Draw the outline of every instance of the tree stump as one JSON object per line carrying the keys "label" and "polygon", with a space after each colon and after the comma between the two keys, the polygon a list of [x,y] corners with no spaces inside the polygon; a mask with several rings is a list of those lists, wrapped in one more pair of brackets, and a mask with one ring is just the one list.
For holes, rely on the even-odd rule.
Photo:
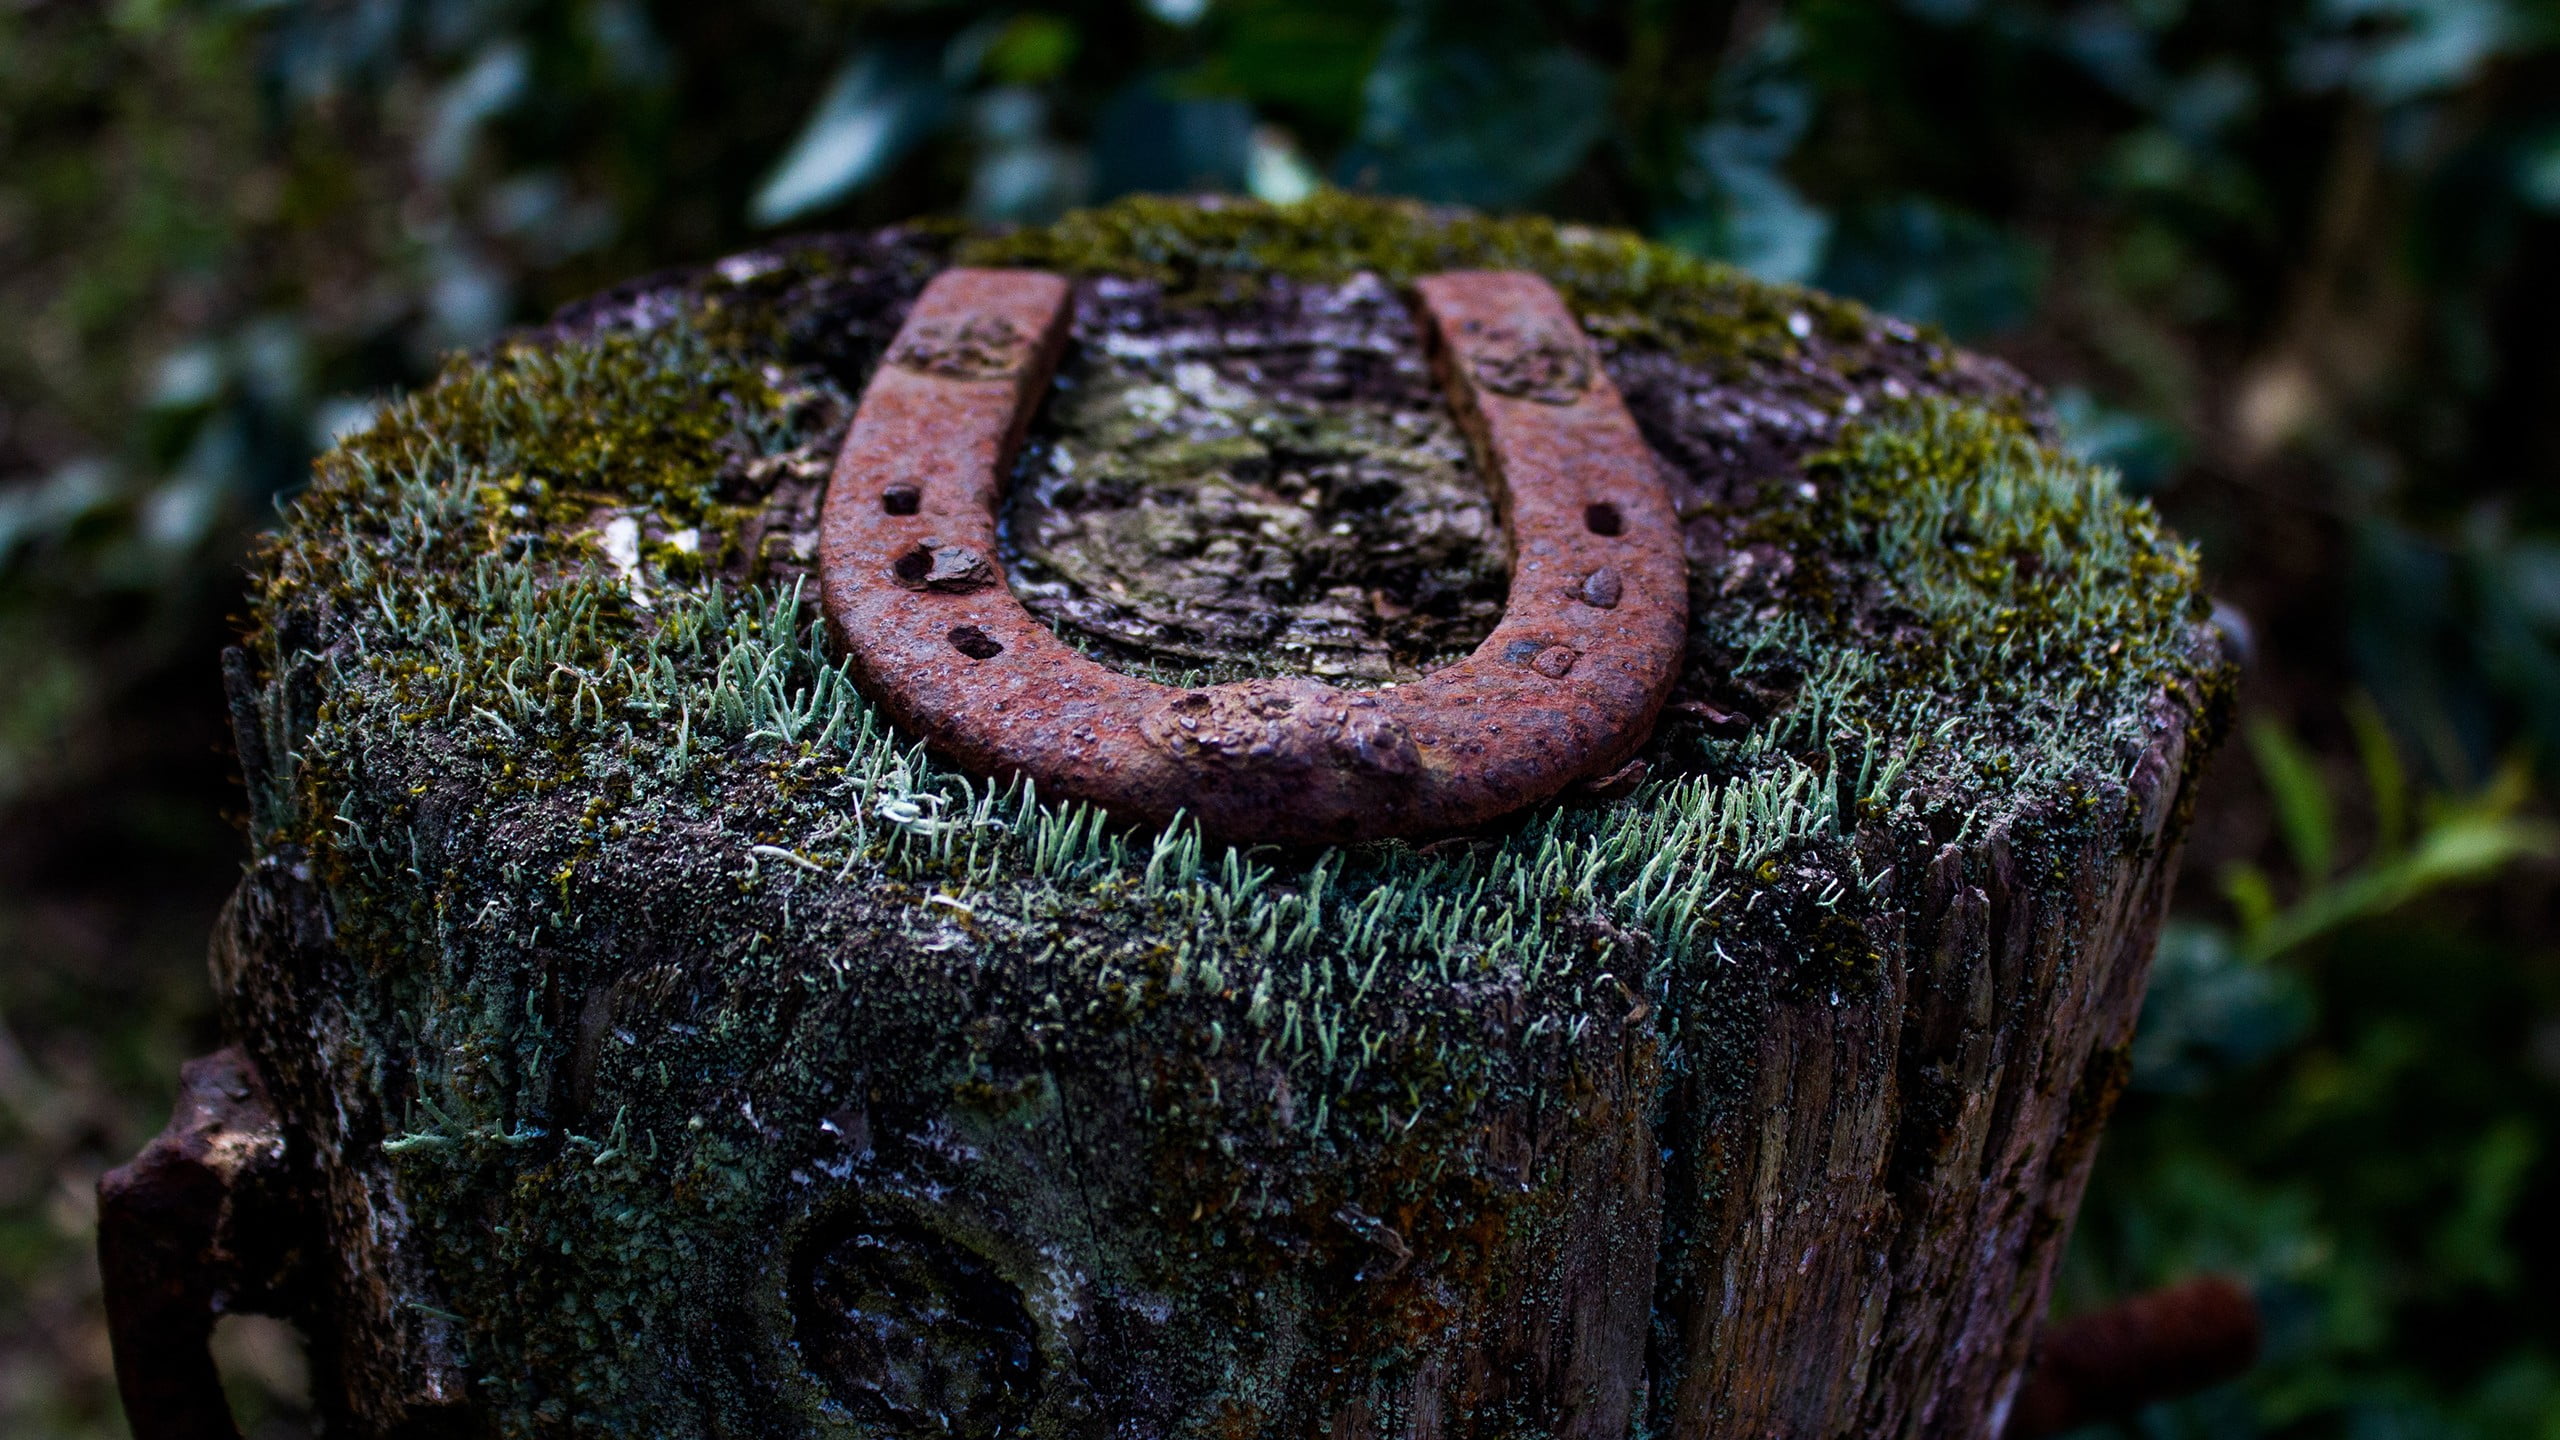
{"label": "tree stump", "polygon": [[[787,244],[611,293],[448,373],[328,456],[260,568],[251,637],[229,666],[254,856],[213,949],[222,1009],[279,1115],[305,1239],[291,1291],[333,1435],[1980,1436],[2002,1427],[2124,1058],[2193,783],[2230,688],[2190,555],[2104,476],[2057,450],[2022,379],[1900,322],[1609,233],[1328,196],[1291,209],[1146,200],[996,236],[929,227]],[[1172,684],[1298,675],[1353,689],[1412,683],[1484,640],[1507,594],[1501,503],[1434,381],[1410,287],[1435,271],[1535,271],[1569,303],[1664,471],[1691,567],[1686,662],[1639,762],[1467,834],[1299,849],[1137,824],[949,763],[863,695],[817,605],[818,524],[831,465],[878,359],[925,282],[954,264],[1040,267],[1074,280],[1072,344],[1010,481],[1000,563],[1015,595],[1085,654]]]}

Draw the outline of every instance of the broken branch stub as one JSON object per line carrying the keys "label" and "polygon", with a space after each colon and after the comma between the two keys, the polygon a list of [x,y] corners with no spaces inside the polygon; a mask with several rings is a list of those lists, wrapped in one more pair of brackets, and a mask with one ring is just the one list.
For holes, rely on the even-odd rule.
{"label": "broken branch stub", "polygon": [[141,1440],[239,1440],[207,1344],[214,1324],[222,1313],[283,1313],[289,1306],[293,1267],[311,1228],[289,1199],[285,1136],[257,1068],[239,1048],[233,1047],[185,1063],[180,1094],[167,1126],[133,1160],[102,1177],[99,1186],[98,1258],[119,1390],[129,1428]]}
{"label": "broken branch stub", "polygon": [[973,771],[1032,780],[1043,794],[1087,800],[1119,815],[1160,823],[1188,812],[1212,835],[1305,844],[1431,834],[1483,823],[1618,767],[1644,743],[1676,676],[1687,622],[1686,572],[1677,520],[1652,455],[1569,310],[1543,278],[1513,271],[1428,275],[1415,284],[1448,395],[1503,495],[1513,566],[1504,619],[1473,654],[1414,683],[1357,693],[1295,676],[1181,689],[1118,673],[1079,653],[1031,615],[1007,588],[995,541],[1001,480],[1063,348],[1073,296],[1065,280],[1042,272],[956,269],[926,287],[866,392],[832,479],[821,532],[825,607],[867,693],[901,722]]}

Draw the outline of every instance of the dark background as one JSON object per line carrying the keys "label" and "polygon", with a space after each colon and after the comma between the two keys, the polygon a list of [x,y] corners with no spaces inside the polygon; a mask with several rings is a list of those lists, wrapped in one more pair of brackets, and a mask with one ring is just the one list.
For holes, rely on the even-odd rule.
{"label": "dark background", "polygon": [[[239,604],[241,559],[321,445],[453,351],[636,272],[709,259],[779,229],[874,224],[928,211],[1023,221],[1134,189],[1232,190],[1283,201],[1327,183],[1626,226],[1772,276],[1836,288],[2009,357],[2051,386],[2073,445],[2113,464],[2203,546],[2213,586],[2255,632],[2242,730],[2211,777],[2137,1055],[2057,1304],[2074,1309],[2205,1268],[2245,1275],[2268,1306],[2270,1352],[2250,1380],[2144,1418],[2146,1436],[2560,1437],[2560,952],[2547,815],[2560,763],[2560,6],[2555,0],[1821,0],[1797,6],[1588,0],[1162,0],[1025,7],[769,0],[0,0],[0,1433],[63,1437],[120,1434],[90,1257],[93,1180],[161,1124],[179,1058],[215,1045],[200,959],[206,929],[243,853],[213,662]],[[221,1342],[241,1410],[263,1435],[298,1435],[295,1347],[280,1327],[227,1322]]]}

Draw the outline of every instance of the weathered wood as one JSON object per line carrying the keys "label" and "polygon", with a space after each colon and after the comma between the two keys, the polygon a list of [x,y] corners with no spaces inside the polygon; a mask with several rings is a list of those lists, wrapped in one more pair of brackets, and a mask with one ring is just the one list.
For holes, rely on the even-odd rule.
{"label": "weathered wood", "polygon": [[[2147,514],[2039,440],[2023,381],[1889,320],[1610,236],[1328,198],[1291,212],[1139,202],[1014,237],[912,232],[783,247],[617,293],[445,379],[330,457],[266,563],[251,646],[231,667],[257,848],[214,953],[226,1018],[267,1076],[322,1223],[300,1300],[341,1434],[1980,1436],[2004,1419],[2125,1053],[2190,787],[2228,684],[2187,557]],[[1027,603],[1090,653],[1154,678],[1308,673],[1369,684],[1420,675],[1490,629],[1504,578],[1489,495],[1437,395],[1401,285],[1435,269],[1527,267],[1556,281],[1668,472],[1693,569],[1688,668],[1642,772],[1456,841],[1322,851],[1224,850],[1186,828],[1139,832],[946,770],[862,703],[820,629],[808,580],[824,478],[872,363],[923,280],[953,262],[1042,265],[1079,277],[1075,345],[1018,477],[1005,561]]]}

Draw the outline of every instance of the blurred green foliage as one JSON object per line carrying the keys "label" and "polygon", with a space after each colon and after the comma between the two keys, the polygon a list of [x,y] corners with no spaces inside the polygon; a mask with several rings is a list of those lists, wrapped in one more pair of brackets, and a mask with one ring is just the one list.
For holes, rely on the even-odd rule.
{"label": "blurred green foliage", "polygon": [[[1835,287],[2009,356],[2054,387],[2058,422],[2203,542],[2216,585],[2255,638],[2249,727],[2200,809],[2185,888],[2061,1300],[2077,1306],[2208,1266],[2256,1279],[2277,1321],[2269,1358],[2252,1380],[2142,1420],[2157,1435],[2560,1436],[2560,1249],[2537,1219],[2560,1213],[2560,971],[2546,812],[2560,733],[2560,271],[2560,101],[2560,0],[1740,0],[1078,0],[1015,6],[908,0],[0,0],[0,880],[0,1429],[39,1436],[115,1433],[85,1252],[87,1184],[158,1124],[176,1057],[209,1044],[196,948],[235,860],[213,667],[244,546],[322,446],[449,351],[643,270],[706,259],[781,227],[864,225],[935,211],[1002,223],[1137,189],[1233,190],[1286,201],[1327,183],[1630,226],[1773,276]],[[248,1404],[288,1365],[244,1340]]]}
{"label": "blurred green foliage", "polygon": [[2522,814],[2529,777],[2513,764],[2473,794],[2412,796],[2396,746],[2361,696],[2351,713],[2363,758],[2368,852],[2352,866],[2338,861],[2338,800],[2317,756],[2263,716],[2247,732],[2289,858],[2291,896],[2252,860],[2232,860],[2223,876],[2237,926],[2182,917],[2164,935],[2132,1057],[2131,1091],[2110,1128],[2062,1287],[2064,1300],[2091,1300],[2209,1269],[2254,1280],[2268,1320],[2268,1352],[2249,1382],[2151,1411],[2128,1429],[2147,1437],[2300,1434],[2551,1437],[2560,1434],[2560,1373],[2550,1341],[2548,1206],[2550,1146],[2560,1127],[2560,1027],[2553,1024],[2554,978],[2470,927],[2403,913],[2429,892],[2493,876],[2520,858],[2560,852],[2560,827]]}

